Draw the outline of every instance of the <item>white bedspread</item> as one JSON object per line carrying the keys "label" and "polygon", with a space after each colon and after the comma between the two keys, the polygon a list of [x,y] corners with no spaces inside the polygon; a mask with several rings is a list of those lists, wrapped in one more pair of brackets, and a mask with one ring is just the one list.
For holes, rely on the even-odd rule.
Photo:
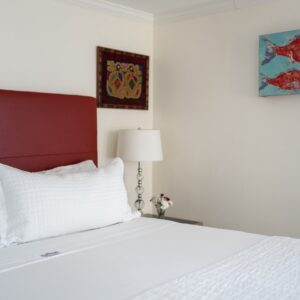
{"label": "white bedspread", "polygon": [[[120,300],[131,299],[160,285],[210,266],[252,246],[264,240],[265,236],[199,226],[187,225],[162,220],[143,218],[139,218],[134,220],[100,229],[68,235],[0,249],[0,300]],[[54,253],[58,254],[51,257],[43,257],[44,253]]]}
{"label": "white bedspread", "polygon": [[252,247],[209,267],[200,270],[184,276],[146,292],[133,299],[136,300],[186,300],[212,299],[233,300],[249,299],[254,300],[296,300],[300,299],[300,240],[278,237],[270,237]]}

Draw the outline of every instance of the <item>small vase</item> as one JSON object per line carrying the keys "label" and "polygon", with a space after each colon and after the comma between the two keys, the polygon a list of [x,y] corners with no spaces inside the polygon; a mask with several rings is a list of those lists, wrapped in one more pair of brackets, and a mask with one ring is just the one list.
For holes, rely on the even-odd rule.
{"label": "small vase", "polygon": [[164,209],[160,209],[162,208],[157,207],[157,210],[158,218],[164,218],[166,210]]}

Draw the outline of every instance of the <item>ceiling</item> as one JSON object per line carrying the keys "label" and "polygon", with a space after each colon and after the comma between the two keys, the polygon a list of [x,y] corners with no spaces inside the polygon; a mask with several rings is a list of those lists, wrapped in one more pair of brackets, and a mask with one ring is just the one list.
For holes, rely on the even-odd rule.
{"label": "ceiling", "polygon": [[107,0],[110,2],[126,6],[132,8],[136,9],[156,15],[167,13],[171,11],[178,10],[186,10],[196,6],[202,6],[208,3],[219,2],[225,2],[222,0],[167,0]]}
{"label": "ceiling", "polygon": [[173,21],[185,19],[197,16],[213,14],[224,11],[239,9],[245,7],[273,2],[278,0],[78,0],[76,1],[92,4],[108,10],[124,13],[128,15],[135,16],[145,19],[159,21]]}

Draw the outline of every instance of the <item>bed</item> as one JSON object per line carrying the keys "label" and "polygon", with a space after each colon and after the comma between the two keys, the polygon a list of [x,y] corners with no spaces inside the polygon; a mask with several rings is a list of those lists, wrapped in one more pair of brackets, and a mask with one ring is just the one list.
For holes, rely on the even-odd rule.
{"label": "bed", "polygon": [[[79,231],[0,248],[0,299],[11,300],[34,300],[38,299],[51,300],[101,299],[105,300],[204,299],[300,299],[300,242],[296,239],[281,237],[271,237],[236,231],[211,228],[135,216],[129,220],[90,230]],[[6,91],[1,90],[0,95],[0,139],[7,142],[0,144],[0,162],[23,170],[34,172],[92,159],[97,165],[97,137],[96,102],[93,98],[78,96]]]}

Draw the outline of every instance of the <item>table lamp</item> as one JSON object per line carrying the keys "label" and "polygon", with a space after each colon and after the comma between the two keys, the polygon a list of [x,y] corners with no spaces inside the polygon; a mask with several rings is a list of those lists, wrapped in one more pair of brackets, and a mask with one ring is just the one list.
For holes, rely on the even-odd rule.
{"label": "table lamp", "polygon": [[144,189],[142,182],[143,178],[142,167],[142,162],[147,162],[160,161],[163,159],[161,142],[160,131],[158,130],[139,129],[134,130],[123,130],[119,131],[118,140],[118,148],[117,153],[119,157],[126,161],[138,162],[137,177],[137,188],[136,186],[137,199],[135,202],[136,209],[142,213],[142,210],[144,206],[144,202],[142,196]]}

